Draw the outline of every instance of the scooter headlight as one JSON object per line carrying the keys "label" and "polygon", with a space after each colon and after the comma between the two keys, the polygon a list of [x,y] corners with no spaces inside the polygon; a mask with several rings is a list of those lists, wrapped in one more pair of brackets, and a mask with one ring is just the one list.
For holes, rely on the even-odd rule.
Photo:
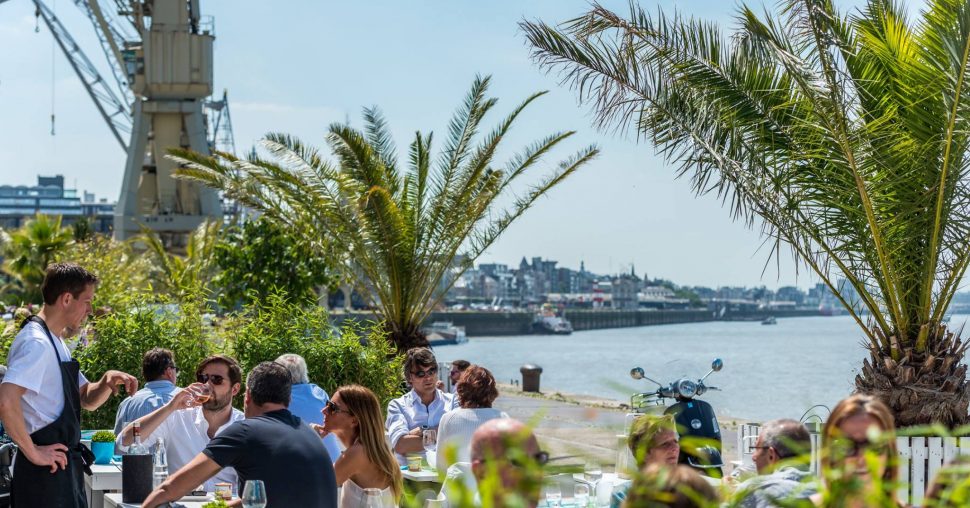
{"label": "scooter headlight", "polygon": [[688,379],[683,379],[678,382],[678,392],[681,397],[688,398],[692,398],[696,395],[697,389],[696,383]]}

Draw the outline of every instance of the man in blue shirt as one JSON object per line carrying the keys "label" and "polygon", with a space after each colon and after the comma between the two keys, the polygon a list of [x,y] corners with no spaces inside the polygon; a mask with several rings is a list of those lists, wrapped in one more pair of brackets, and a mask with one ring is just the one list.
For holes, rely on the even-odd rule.
{"label": "man in blue shirt", "polygon": [[142,371],[146,384],[133,395],[123,400],[118,408],[114,430],[116,435],[120,434],[125,425],[153,412],[170,401],[175,394],[181,390],[175,384],[178,370],[175,363],[172,351],[161,348],[152,348],[143,355]]}
{"label": "man in blue shirt", "polygon": [[[288,369],[290,373],[292,383],[290,403],[288,408],[291,413],[307,423],[323,425],[323,416],[322,411],[329,400],[329,396],[327,392],[315,384],[309,382],[307,365],[304,358],[296,354],[285,354],[274,360]],[[342,452],[342,448],[337,438],[333,434],[329,434],[322,440],[331,459],[335,462]]]}

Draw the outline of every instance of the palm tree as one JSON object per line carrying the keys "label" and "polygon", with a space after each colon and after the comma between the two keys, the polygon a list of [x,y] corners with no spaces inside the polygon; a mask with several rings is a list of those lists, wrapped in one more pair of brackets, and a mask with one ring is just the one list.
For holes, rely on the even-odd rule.
{"label": "palm tree", "polygon": [[890,0],[870,0],[865,7],[848,15],[837,11],[830,0],[786,0],[777,11],[759,15],[744,5],[738,9],[738,30],[728,38],[716,24],[675,15],[651,15],[632,3],[629,19],[596,5],[584,16],[553,26],[537,21],[521,23],[538,65],[559,75],[593,106],[600,127],[633,128],[652,142],[681,175],[688,175],[697,194],[716,192],[728,205],[734,218],[753,224],[758,218],[775,254],[786,246],[827,284],[860,326],[870,355],[856,378],[857,390],[878,395],[892,406],[901,425],[941,422],[952,425],[967,421],[966,343],[941,323],[970,262],[970,106],[967,72],[970,55],[970,1],[931,0],[917,19],[908,21],[901,5]]}
{"label": "palm tree", "polygon": [[152,277],[154,288],[158,293],[172,296],[177,302],[194,301],[201,301],[205,298],[209,283],[216,273],[216,262],[215,251],[222,229],[222,222],[213,220],[202,223],[189,235],[184,256],[170,252],[159,235],[143,226],[141,238],[147,247],[147,254],[154,264]]}
{"label": "palm tree", "polygon": [[42,299],[40,289],[48,265],[52,262],[66,249],[73,239],[73,229],[62,227],[60,216],[54,217],[38,214],[34,218],[27,221],[22,227],[7,234],[2,244],[3,248],[2,255],[4,259],[3,270],[16,281],[16,287],[11,285],[6,289],[19,293],[21,303],[41,303]]}
{"label": "palm tree", "polygon": [[186,166],[178,174],[221,190],[229,196],[266,213],[313,241],[318,252],[335,252],[343,258],[347,273],[369,295],[393,342],[402,350],[427,343],[420,326],[457,277],[540,197],[599,153],[595,147],[586,148],[560,163],[556,169],[522,194],[512,194],[513,184],[523,178],[553,148],[574,133],[561,131],[539,140],[501,166],[492,165],[496,151],[522,110],[544,93],[531,95],[508,114],[492,132],[477,141],[480,123],[498,100],[485,97],[490,78],[477,78],[451,122],[444,150],[437,156],[432,155],[432,134],[417,132],[407,151],[406,165],[401,165],[384,117],[377,108],[365,108],[363,132],[342,124],[332,124],[326,137],[337,162],[327,161],[313,148],[286,134],[269,134],[261,144],[273,156],[270,161],[255,156],[245,161],[224,153],[219,159],[185,151],[173,151],[175,159]]}

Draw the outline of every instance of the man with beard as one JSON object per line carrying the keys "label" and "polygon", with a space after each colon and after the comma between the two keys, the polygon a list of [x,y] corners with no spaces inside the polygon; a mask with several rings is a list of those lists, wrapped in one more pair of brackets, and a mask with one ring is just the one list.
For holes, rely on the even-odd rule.
{"label": "man with beard", "polygon": [[[203,360],[196,369],[196,383],[181,391],[162,407],[135,421],[140,424],[142,441],[149,448],[160,438],[164,438],[168,462],[169,471],[175,471],[183,467],[204,449],[212,439],[233,423],[246,418],[243,412],[231,406],[232,399],[241,389],[241,369],[234,359],[221,355],[214,355]],[[205,487],[208,492],[214,491],[216,483],[227,482],[232,483],[234,489],[238,489],[236,471],[231,468],[224,468],[207,481]],[[133,440],[133,422],[127,426],[117,440],[118,445],[123,448],[131,444]],[[201,403],[196,394],[200,385],[207,385],[211,394],[209,399]]]}
{"label": "man with beard", "polygon": [[88,382],[63,341],[78,334],[92,309],[92,301],[99,278],[75,263],[54,263],[47,267],[41,290],[45,304],[39,313],[26,319],[11,346],[8,356],[9,367],[0,387],[0,415],[6,431],[19,448],[12,486],[12,506],[20,508],[38,507],[78,508],[87,506],[82,473],[90,456],[80,442],[80,408],[94,411],[123,385],[130,395],[137,390],[137,379],[126,373],[108,370],[97,382]]}

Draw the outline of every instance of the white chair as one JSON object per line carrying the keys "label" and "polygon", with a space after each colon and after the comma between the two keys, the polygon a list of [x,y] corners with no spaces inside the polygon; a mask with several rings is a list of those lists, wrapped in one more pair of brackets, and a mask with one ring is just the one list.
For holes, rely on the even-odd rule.
{"label": "white chair", "polygon": [[452,465],[447,469],[443,483],[438,495],[437,499],[441,500],[445,500],[448,506],[460,506],[460,500],[462,489],[474,496],[477,492],[478,488],[476,479],[472,471],[471,464],[467,462],[459,462]]}

